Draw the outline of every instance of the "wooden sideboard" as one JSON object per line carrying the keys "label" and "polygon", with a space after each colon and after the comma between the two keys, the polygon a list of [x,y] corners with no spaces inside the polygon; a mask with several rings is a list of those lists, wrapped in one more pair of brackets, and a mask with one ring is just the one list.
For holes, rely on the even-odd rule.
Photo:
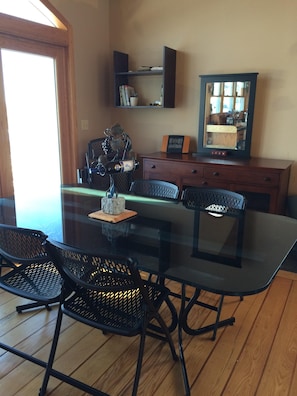
{"label": "wooden sideboard", "polygon": [[169,181],[178,185],[181,191],[188,186],[204,186],[228,189],[234,191],[244,194],[247,198],[248,208],[271,213],[281,214],[285,214],[285,210],[290,172],[292,161],[256,158],[244,159],[224,159],[212,157],[194,156],[191,154],[170,154],[158,152],[152,154],[142,155],[141,158],[143,166],[143,178],[148,179],[157,179]]}

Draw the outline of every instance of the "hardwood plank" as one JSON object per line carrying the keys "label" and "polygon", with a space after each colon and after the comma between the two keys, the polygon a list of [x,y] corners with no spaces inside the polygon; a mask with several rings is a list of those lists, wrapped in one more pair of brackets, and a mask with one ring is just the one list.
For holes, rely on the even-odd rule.
{"label": "hardwood plank", "polygon": [[224,396],[237,394],[244,395],[255,395],[268,358],[271,347],[275,338],[284,307],[287,301],[291,283],[291,281],[280,277],[277,277],[270,287],[268,292],[257,317],[254,325],[244,345],[244,348],[239,356],[237,364],[224,390]]}
{"label": "hardwood plank", "polygon": [[[289,295],[273,345],[271,349],[269,357],[263,373],[257,393],[260,395],[265,391],[268,395],[285,395],[289,393],[291,383],[293,378],[294,372],[297,362],[297,312],[296,308],[297,294],[297,284],[293,283],[291,286]],[[292,387],[292,391],[296,392],[296,387]]]}
{"label": "hardwood plank", "polygon": [[[239,360],[243,345],[245,344],[266,296],[267,291],[257,295],[245,297],[244,300],[237,304],[234,314],[236,318],[236,322],[233,326],[225,328],[219,340],[216,344],[212,352],[206,359],[202,369],[192,387],[193,393],[198,392],[204,394],[221,395],[228,380]],[[227,299],[226,304],[231,303]],[[191,364],[191,359],[188,363]],[[206,383],[205,378],[208,379]]]}
{"label": "hardwood plank", "polygon": [[[295,395],[297,387],[297,312],[295,306],[297,295],[297,276],[286,271],[280,271],[269,289],[260,294],[246,297],[241,301],[236,297],[226,297],[223,307],[222,319],[234,314],[237,320],[234,325],[219,329],[216,340],[212,342],[210,333],[194,337],[184,334],[184,347],[192,395],[242,395]],[[64,316],[61,335],[55,363],[56,367],[103,390],[113,396],[130,396],[134,377],[139,337],[131,338],[107,335]],[[51,312],[39,309],[19,314],[15,313],[15,305],[23,300],[1,290],[0,295],[0,338],[42,359],[47,359],[54,328],[57,310],[55,306]],[[167,344],[148,337],[146,345],[138,396],[180,396],[184,394],[179,362],[173,361]],[[43,378],[44,369],[2,350],[0,354],[0,380],[1,394],[8,396],[28,396],[37,395]],[[85,393],[51,377],[47,395],[56,396],[81,396]],[[196,305],[189,317],[190,326],[199,326],[211,323],[216,314]],[[201,296],[209,302],[216,303],[219,297],[204,291]],[[176,291],[180,291],[180,285],[169,281],[168,286]],[[165,305],[161,311],[167,320],[170,318]],[[179,308],[180,300],[173,297],[174,304]],[[177,330],[172,334],[177,347]],[[187,288],[188,295],[192,293],[192,288]]]}

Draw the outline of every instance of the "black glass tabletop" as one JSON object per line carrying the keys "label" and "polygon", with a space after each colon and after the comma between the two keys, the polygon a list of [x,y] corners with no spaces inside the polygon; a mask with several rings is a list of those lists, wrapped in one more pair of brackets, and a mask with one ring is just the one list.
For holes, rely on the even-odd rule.
{"label": "black glass tabletop", "polygon": [[90,213],[100,210],[103,191],[72,187],[63,187],[60,197],[49,197],[44,201],[40,200],[38,205],[32,201],[32,206],[20,207],[11,199],[1,199],[0,214],[0,222],[42,230],[50,238],[92,252],[100,252],[105,251],[133,256],[137,258],[140,268],[146,271],[163,275],[171,279],[199,288],[226,295],[245,295],[257,293],[267,288],[295,243],[297,235],[297,221],[287,217],[247,210],[244,214],[242,244],[238,251],[238,218],[224,216],[214,217],[206,212],[199,219],[200,227],[197,227],[197,211],[186,208],[182,203],[125,195],[125,206],[127,210],[135,211],[137,215],[116,223],[89,218]]}

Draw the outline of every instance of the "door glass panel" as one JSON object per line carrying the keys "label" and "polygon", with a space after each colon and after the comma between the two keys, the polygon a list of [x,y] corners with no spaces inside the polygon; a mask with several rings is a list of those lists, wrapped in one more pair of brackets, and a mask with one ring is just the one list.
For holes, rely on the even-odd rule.
{"label": "door glass panel", "polygon": [[[59,142],[55,74],[55,60],[49,57],[9,50],[2,49],[3,74],[5,98],[7,112],[9,136],[17,220],[17,226],[36,228],[40,230],[39,219],[43,218],[42,225],[46,217],[49,231],[53,226],[61,230],[61,201],[60,192],[61,180]],[[47,229],[41,229],[47,234]]]}

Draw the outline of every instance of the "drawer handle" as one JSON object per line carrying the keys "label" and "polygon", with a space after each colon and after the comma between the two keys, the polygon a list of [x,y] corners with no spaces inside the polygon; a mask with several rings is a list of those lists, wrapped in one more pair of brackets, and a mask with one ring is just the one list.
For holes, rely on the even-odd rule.
{"label": "drawer handle", "polygon": [[202,184],[202,185],[206,186],[208,184],[207,181],[203,181]]}
{"label": "drawer handle", "polygon": [[219,176],[219,172],[215,171],[214,173],[213,171],[213,176]]}
{"label": "drawer handle", "polygon": [[197,172],[197,170],[196,169],[192,169],[191,172],[192,174],[196,174]]}
{"label": "drawer handle", "polygon": [[271,178],[269,177],[264,177],[264,181],[267,182],[271,181]]}
{"label": "drawer handle", "polygon": [[156,167],[157,166],[153,165],[152,164],[151,169],[155,169]]}

